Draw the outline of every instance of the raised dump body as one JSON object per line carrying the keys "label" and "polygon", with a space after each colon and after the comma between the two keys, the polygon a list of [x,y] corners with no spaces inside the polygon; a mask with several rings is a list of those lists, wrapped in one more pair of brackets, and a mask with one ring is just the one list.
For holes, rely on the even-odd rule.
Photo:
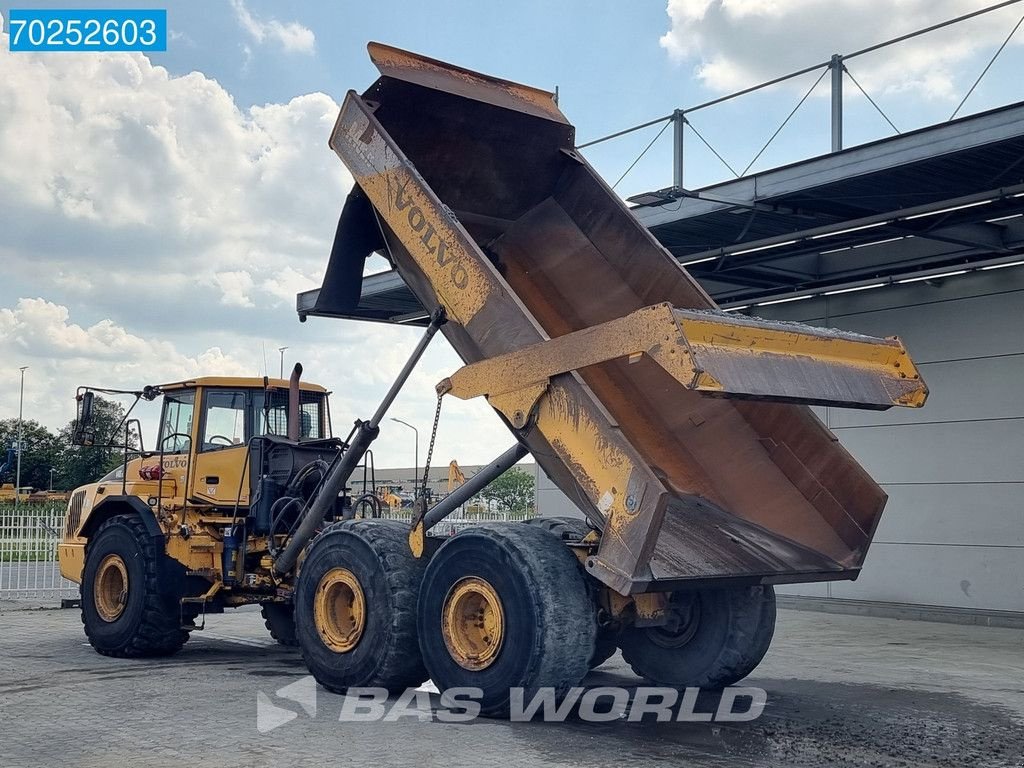
{"label": "raised dump body", "polygon": [[602,531],[600,547],[587,561],[588,572],[622,594],[667,590],[714,581],[753,584],[856,578],[887,496],[803,403],[872,408],[922,405],[928,392],[900,342],[723,314],[684,268],[660,245],[574,149],[574,132],[549,93],[474,73],[373,43],[369,51],[382,76],[362,95],[348,93],[330,142],[358,183],[343,213],[330,264],[313,314],[341,314],[357,301],[364,259],[374,248],[383,250],[425,309],[445,308],[449,321],[441,330],[469,366],[440,386],[458,397],[485,395],[555,483]]}

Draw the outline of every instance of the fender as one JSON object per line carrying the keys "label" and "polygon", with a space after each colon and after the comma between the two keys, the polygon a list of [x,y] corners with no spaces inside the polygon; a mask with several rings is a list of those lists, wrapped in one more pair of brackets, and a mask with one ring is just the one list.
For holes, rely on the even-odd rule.
{"label": "fender", "polygon": [[125,495],[113,495],[105,498],[94,506],[79,534],[83,538],[89,539],[104,522],[117,515],[135,513],[143,523],[149,536],[153,539],[156,549],[162,556],[158,558],[156,565],[159,573],[159,583],[163,593],[176,599],[187,594],[188,584],[187,569],[184,564],[166,554],[166,534],[160,526],[151,508],[137,497]]}

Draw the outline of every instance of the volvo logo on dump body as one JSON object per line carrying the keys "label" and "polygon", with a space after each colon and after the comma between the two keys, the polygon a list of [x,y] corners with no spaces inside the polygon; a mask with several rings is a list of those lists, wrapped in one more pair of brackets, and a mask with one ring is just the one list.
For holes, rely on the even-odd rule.
{"label": "volvo logo on dump body", "polygon": [[487,276],[466,249],[473,248],[457,238],[461,235],[451,227],[442,207],[429,193],[415,170],[393,145],[368,108],[358,97],[350,95],[344,105],[330,143],[370,198],[374,206],[401,239],[420,269],[430,272],[429,280],[452,317],[462,323],[468,322],[488,300],[490,285]]}
{"label": "volvo logo on dump body", "polygon": [[443,267],[451,265],[451,279],[454,285],[461,290],[467,288],[469,281],[468,272],[446,242],[441,238],[433,224],[428,221],[422,209],[418,206],[413,204],[412,197],[406,193],[407,182],[395,186],[394,206],[400,212],[405,211],[409,225],[414,232],[421,235],[420,240],[428,252],[435,256],[436,262]]}

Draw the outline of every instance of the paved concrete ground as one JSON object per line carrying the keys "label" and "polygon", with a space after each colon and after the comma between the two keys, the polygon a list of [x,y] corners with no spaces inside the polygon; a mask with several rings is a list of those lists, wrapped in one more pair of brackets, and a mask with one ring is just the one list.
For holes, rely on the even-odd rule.
{"label": "paved concrete ground", "polygon": [[[288,707],[274,692],[305,675],[297,652],[269,644],[257,613],[241,612],[210,617],[206,632],[196,633],[181,654],[169,659],[142,661],[108,659],[95,654],[84,641],[77,610],[28,610],[0,605],[0,766],[209,766],[376,765],[431,766],[609,766],[665,764],[705,766],[1024,766],[1024,631],[960,626],[781,610],[776,639],[764,663],[746,683],[767,689],[768,701],[763,717],[750,723],[513,723],[482,720],[464,725],[404,719],[396,723],[338,723],[342,698],[320,690],[316,719],[303,715],[263,735],[256,728],[257,693]],[[617,656],[587,678],[587,685],[637,686],[638,681]]]}

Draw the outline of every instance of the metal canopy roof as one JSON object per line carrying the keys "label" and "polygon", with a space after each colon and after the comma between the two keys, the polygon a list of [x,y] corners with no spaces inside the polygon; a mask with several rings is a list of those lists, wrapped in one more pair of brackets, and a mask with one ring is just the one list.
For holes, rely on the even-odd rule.
{"label": "metal canopy roof", "polygon": [[[730,307],[979,268],[1019,260],[1024,244],[1024,104],[1020,103],[693,191],[668,189],[631,198],[645,203],[633,209],[636,216],[682,262],[721,306]],[[356,319],[420,323],[424,311],[395,272],[364,277],[359,309],[344,316]],[[312,313],[317,291],[308,291],[297,297],[300,318]]]}
{"label": "metal canopy roof", "polygon": [[641,197],[673,196],[672,201],[636,208],[634,212],[722,305],[869,281],[896,279],[934,271],[954,270],[1010,256],[1024,248],[1024,220],[1004,218],[1024,213],[1024,104],[1017,104],[709,187],[677,198],[672,190]]}

